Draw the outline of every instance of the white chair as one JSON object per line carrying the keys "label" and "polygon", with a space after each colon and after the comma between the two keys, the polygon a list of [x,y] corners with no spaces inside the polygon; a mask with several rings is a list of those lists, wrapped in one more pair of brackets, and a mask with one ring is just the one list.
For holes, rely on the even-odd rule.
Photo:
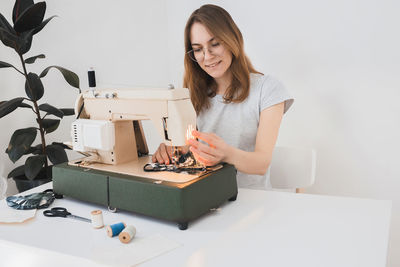
{"label": "white chair", "polygon": [[309,148],[285,147],[276,146],[274,150],[270,166],[270,179],[272,188],[281,189],[296,189],[296,193],[300,193],[304,192],[304,188],[308,187],[314,184],[315,180],[316,160],[316,153],[315,149]]}

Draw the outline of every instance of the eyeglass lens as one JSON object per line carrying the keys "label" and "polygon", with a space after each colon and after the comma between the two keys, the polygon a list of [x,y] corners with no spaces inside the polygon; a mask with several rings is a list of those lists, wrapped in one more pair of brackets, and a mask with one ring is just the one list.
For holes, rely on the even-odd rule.
{"label": "eyeglass lens", "polygon": [[206,50],[208,50],[208,53],[215,56],[219,56],[223,54],[224,48],[222,44],[218,42],[218,43],[211,44],[209,47],[199,48],[195,48],[188,52],[188,54],[193,61],[200,62],[204,60],[205,56]]}

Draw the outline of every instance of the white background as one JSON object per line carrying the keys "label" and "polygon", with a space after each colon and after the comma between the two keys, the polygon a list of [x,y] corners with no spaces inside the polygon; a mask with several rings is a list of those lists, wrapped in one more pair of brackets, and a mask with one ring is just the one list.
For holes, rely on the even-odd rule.
{"label": "white background", "polygon": [[[397,101],[400,96],[400,51],[399,18],[400,2],[393,0],[349,0],[323,1],[311,0],[297,1],[293,0],[271,1],[252,0],[234,1],[212,1],[229,11],[244,35],[246,51],[257,69],[266,74],[272,74],[282,81],[296,99],[294,105],[285,116],[277,145],[315,147],[318,153],[316,184],[306,192],[321,194],[351,196],[393,200],[393,207],[388,266],[400,266],[400,255],[394,251],[400,251],[400,170],[398,166],[400,146],[400,106]],[[177,87],[182,85],[183,63],[183,30],[189,14],[205,1],[161,0],[143,1],[67,0],[48,0],[47,17],[55,14],[59,15],[42,32],[35,36],[32,48],[28,56],[44,53],[48,57],[29,67],[30,71],[41,72],[46,66],[59,65],[75,71],[80,77],[82,90],[87,86],[87,69],[92,66],[96,69],[98,85],[122,85],[166,87],[171,82]],[[57,107],[72,107],[78,91],[68,86],[56,70],[52,70],[43,80],[46,90],[42,103],[47,102]],[[34,125],[34,116],[27,110],[19,110],[0,120],[0,151],[4,151],[14,130]],[[24,82],[21,75],[10,69],[0,69],[0,87],[2,100],[24,95]],[[69,126],[73,118],[67,117],[56,132],[49,134],[49,141],[69,140]],[[0,60],[20,66],[16,55],[9,47],[0,46]],[[4,178],[14,166],[5,153],[0,153],[0,173]],[[0,12],[10,20],[14,1],[0,1]],[[160,141],[152,131],[147,137],[152,152]],[[15,192],[14,186],[10,180],[9,194]]]}

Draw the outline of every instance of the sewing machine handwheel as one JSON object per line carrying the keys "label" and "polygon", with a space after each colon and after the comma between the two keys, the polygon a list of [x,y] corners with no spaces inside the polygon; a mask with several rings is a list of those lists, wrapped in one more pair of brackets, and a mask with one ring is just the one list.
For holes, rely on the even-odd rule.
{"label": "sewing machine handwheel", "polygon": [[178,223],[178,228],[181,230],[186,230],[188,227],[188,222],[184,222],[182,223]]}
{"label": "sewing machine handwheel", "polygon": [[231,201],[235,201],[237,198],[237,194],[232,197],[227,200]]}

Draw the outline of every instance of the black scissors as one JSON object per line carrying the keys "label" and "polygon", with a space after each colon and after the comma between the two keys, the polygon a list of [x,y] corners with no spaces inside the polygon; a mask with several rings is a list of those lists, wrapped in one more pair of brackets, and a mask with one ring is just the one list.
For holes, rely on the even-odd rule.
{"label": "black scissors", "polygon": [[144,165],[143,170],[146,172],[150,172],[167,171],[174,171],[178,168],[171,164],[169,165],[157,163],[148,163]]}
{"label": "black scissors", "polygon": [[67,209],[62,207],[54,207],[54,208],[47,210],[43,211],[44,216],[49,217],[58,217],[71,218],[87,222],[91,223],[91,220],[86,218],[74,215],[67,211]]}
{"label": "black scissors", "polygon": [[175,166],[172,164],[168,165],[157,163],[146,163],[148,164],[144,165],[143,170],[146,172],[151,172],[168,171],[178,173],[182,172],[186,172],[190,174],[195,174],[199,172],[203,172],[207,170],[207,168],[205,167],[191,167],[193,166],[181,167]]}

